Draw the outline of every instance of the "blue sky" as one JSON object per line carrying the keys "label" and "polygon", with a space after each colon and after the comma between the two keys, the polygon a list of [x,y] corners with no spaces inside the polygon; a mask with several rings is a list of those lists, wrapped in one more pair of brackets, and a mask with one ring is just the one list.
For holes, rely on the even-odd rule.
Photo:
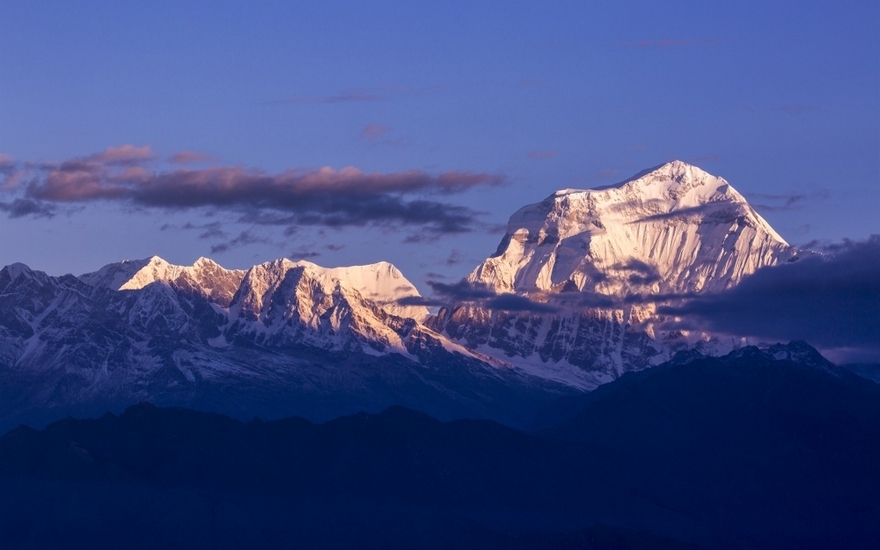
{"label": "blue sky", "polygon": [[[875,2],[439,2],[258,2],[49,2],[8,0],[0,6],[0,151],[13,166],[88,158],[123,145],[150,149],[146,169],[162,174],[179,169],[234,168],[270,176],[350,167],[383,177],[416,173],[430,181],[402,191],[404,206],[415,200],[464,208],[472,221],[465,232],[430,231],[416,223],[378,217],[350,223],[302,218],[272,226],[216,204],[187,209],[150,206],[124,199],[59,202],[51,217],[0,215],[0,265],[20,261],[53,274],[87,272],[113,261],[157,255],[184,265],[205,254],[232,268],[286,256],[334,266],[390,260],[423,290],[425,278],[460,278],[495,249],[510,213],[561,188],[606,185],[677,157],[723,177],[763,209],[762,214],[792,244],[864,238],[879,231],[880,188],[880,6]],[[461,173],[502,179],[504,184],[469,184],[451,193],[436,178]],[[169,164],[168,159],[183,151],[198,153],[192,165]],[[22,190],[6,187],[0,199],[8,205]]]}

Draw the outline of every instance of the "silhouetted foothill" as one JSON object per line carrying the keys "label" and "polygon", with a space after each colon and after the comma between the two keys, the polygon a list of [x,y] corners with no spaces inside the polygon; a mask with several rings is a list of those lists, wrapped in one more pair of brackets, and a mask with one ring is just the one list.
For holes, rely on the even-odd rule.
{"label": "silhouetted foothill", "polygon": [[526,433],[485,420],[440,421],[400,406],[375,414],[361,413],[318,424],[299,418],[244,423],[221,415],[142,404],[92,420],[63,420],[38,431],[22,426],[0,438],[0,483],[6,496],[0,503],[0,534],[15,547],[44,546],[67,540],[106,548],[135,541],[154,548],[187,540],[187,547],[284,547],[449,548],[874,548],[880,534],[880,385],[832,365],[802,342],[767,350],[744,348],[723,358],[688,356],[647,371],[629,374],[590,393],[547,408],[540,431]]}

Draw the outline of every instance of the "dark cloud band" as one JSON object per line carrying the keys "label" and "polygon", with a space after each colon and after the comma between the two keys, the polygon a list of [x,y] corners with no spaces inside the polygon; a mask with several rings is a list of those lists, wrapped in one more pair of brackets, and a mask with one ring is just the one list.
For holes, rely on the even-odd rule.
{"label": "dark cloud band", "polygon": [[3,203],[9,215],[46,214],[53,204],[104,201],[124,202],[133,206],[170,209],[213,208],[238,212],[253,223],[275,223],[335,226],[353,226],[394,223],[423,227],[435,233],[453,233],[469,231],[478,214],[469,208],[437,200],[437,196],[462,192],[475,187],[498,185],[505,181],[501,176],[484,173],[449,171],[436,175],[414,170],[386,174],[364,172],[356,168],[305,170],[291,170],[276,174],[236,167],[211,167],[203,169],[177,169],[163,172],[150,169],[154,156],[148,147],[122,146],[89,156],[62,162],[30,166],[31,175],[20,199],[29,203]]}
{"label": "dark cloud band", "polygon": [[778,340],[803,339],[816,346],[833,348],[864,347],[880,348],[880,235],[873,235],[863,242],[847,241],[835,247],[832,255],[812,255],[794,262],[761,269],[735,287],[722,293],[693,296],[680,305],[659,306],[660,313],[682,317],[689,323],[707,330]]}
{"label": "dark cloud band", "polygon": [[536,301],[524,296],[508,293],[499,294],[489,287],[480,283],[472,283],[466,280],[461,280],[452,284],[433,281],[428,281],[428,285],[432,288],[435,298],[426,298],[418,296],[401,298],[398,302],[402,305],[421,305],[430,307],[435,306],[439,307],[448,306],[454,303],[466,303],[479,306],[491,310],[540,313],[552,313],[558,311],[557,307],[547,303]]}

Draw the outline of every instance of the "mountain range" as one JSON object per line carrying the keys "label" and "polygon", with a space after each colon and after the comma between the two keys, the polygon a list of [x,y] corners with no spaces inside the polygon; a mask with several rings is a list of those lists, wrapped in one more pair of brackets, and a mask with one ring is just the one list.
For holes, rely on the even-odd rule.
{"label": "mountain range", "polygon": [[701,355],[722,355],[751,343],[741,336],[680,329],[657,310],[660,302],[728,289],[763,267],[797,260],[801,253],[786,243],[728,182],[677,160],[610,187],[584,190],[564,189],[513,214],[498,250],[456,285],[435,284],[435,296],[423,297],[398,269],[386,261],[364,266],[325,268],[306,261],[275,260],[243,270],[227,269],[204,257],[189,266],[174,266],[157,257],[111,264],[89,274],[54,277],[16,263],[0,269],[0,429],[26,422],[41,424],[69,414],[99,414],[142,401],[222,412],[242,419],[299,415],[318,421],[363,410],[377,412],[391,405],[409,406],[444,420],[464,417],[491,418],[520,428],[531,423],[537,411],[555,398],[591,390],[625,374],[661,364],[685,349]]}

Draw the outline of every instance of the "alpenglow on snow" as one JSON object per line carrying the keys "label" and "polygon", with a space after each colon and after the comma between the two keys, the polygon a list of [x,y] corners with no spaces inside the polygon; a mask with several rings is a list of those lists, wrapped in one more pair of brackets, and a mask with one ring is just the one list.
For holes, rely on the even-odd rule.
{"label": "alpenglow on snow", "polygon": [[0,415],[4,419],[53,418],[72,411],[99,412],[144,400],[216,410],[245,417],[302,414],[315,420],[402,403],[441,417],[482,416],[513,422],[527,421],[534,408],[561,393],[590,389],[630,371],[657,365],[684,348],[719,355],[739,345],[736,336],[670,329],[656,308],[656,297],[720,291],[734,285],[760,268],[793,258],[797,254],[726,181],[677,160],[613,186],[584,190],[565,189],[514,213],[497,252],[474,269],[464,282],[490,293],[510,294],[547,307],[516,311],[474,300],[448,303],[434,315],[418,303],[419,291],[390,263],[331,268],[283,259],[231,271],[204,257],[191,266],[174,266],[157,257],[115,263],[83,276],[52,277],[17,263],[0,270],[0,376],[5,387],[20,388],[5,399]]}

